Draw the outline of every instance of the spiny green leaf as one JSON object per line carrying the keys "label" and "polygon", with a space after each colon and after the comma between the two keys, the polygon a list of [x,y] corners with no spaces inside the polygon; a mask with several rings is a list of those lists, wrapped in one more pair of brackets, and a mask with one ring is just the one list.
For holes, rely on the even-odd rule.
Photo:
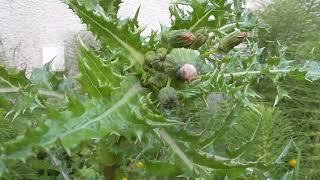
{"label": "spiny green leaf", "polygon": [[120,7],[120,5],[122,2],[122,0],[110,0],[108,1],[101,1],[100,4],[101,6],[105,11],[108,15],[109,16],[111,16],[111,18],[117,18],[117,14]]}
{"label": "spiny green leaf", "polygon": [[185,14],[184,10],[178,5],[173,5],[170,10],[171,14],[174,18],[171,29],[173,30],[180,29],[188,29],[192,30],[201,27],[207,27],[218,28],[224,25],[228,22],[229,18],[225,16],[226,12],[230,11],[231,4],[225,3],[225,1],[193,0],[184,0],[182,4],[189,4],[192,8],[192,12],[188,12]]}
{"label": "spiny green leaf", "polygon": [[[291,137],[291,122],[278,111],[265,103],[265,107],[259,107],[260,96],[250,87],[259,83],[256,78],[268,74],[270,78],[280,80],[288,75],[295,75],[297,79],[304,80],[306,71],[299,73],[300,67],[293,66],[276,57],[277,63],[262,64],[258,61],[263,50],[256,47],[254,56],[249,56],[243,61],[242,51],[236,49],[222,59],[209,62],[214,41],[211,37],[201,48],[200,53],[209,52],[208,56],[201,56],[196,51],[181,49],[174,49],[162,59],[172,59],[176,62],[195,62],[207,68],[197,80],[190,83],[175,87],[179,94],[178,108],[170,110],[158,108],[155,93],[141,86],[138,78],[144,75],[140,66],[136,66],[136,62],[143,64],[143,53],[151,49],[156,51],[160,45],[156,32],[152,34],[149,41],[140,37],[141,30],[138,26],[137,18],[139,14],[139,8],[133,20],[120,21],[117,17],[120,0],[68,0],[69,5],[99,38],[102,48],[94,51],[88,48],[80,41],[80,47],[78,51],[80,75],[78,77],[82,92],[78,92],[68,85],[63,91],[66,95],[58,94],[54,91],[47,92],[46,89],[59,90],[61,84],[51,80],[53,73],[46,71],[40,72],[38,77],[21,85],[15,78],[16,74],[0,70],[0,87],[0,92],[13,91],[22,101],[18,105],[20,114],[27,109],[32,109],[34,101],[42,108],[26,121],[37,120],[36,124],[26,123],[25,130],[19,133],[17,139],[13,138],[1,144],[0,173],[6,168],[11,169],[22,160],[26,162],[20,165],[27,165],[38,158],[36,155],[39,150],[57,150],[62,162],[57,169],[62,172],[60,167],[67,167],[66,172],[70,172],[75,179],[89,178],[101,178],[106,165],[114,170],[115,178],[148,179],[148,175],[176,176],[180,175],[196,179],[219,179],[223,178],[242,179],[258,179],[275,172],[271,167],[283,151],[283,147]],[[227,31],[240,27],[238,21],[242,11],[240,1],[234,2],[219,0],[180,0],[192,8],[193,12],[183,12],[181,5],[174,4],[171,10],[173,21],[172,29],[186,29],[194,31],[204,26],[218,35],[222,29]],[[313,89],[308,96],[298,97],[312,103],[299,109],[310,121],[307,128],[314,128],[306,135],[312,144],[316,145],[314,136],[318,136],[317,109],[319,103],[314,99],[307,98],[317,91]],[[227,100],[210,105],[206,96],[212,92],[223,94]],[[8,97],[3,98],[4,106],[8,112],[16,104]],[[284,95],[293,93],[280,83],[280,91],[274,93],[270,99],[274,99],[275,94]],[[130,165],[136,162],[146,162],[145,171],[134,169]],[[281,168],[275,179],[283,175],[287,169],[283,164],[275,164]],[[40,174],[44,170],[38,167],[36,171],[29,168],[23,169]],[[288,99],[279,99],[277,107],[284,109],[282,103]],[[50,98],[45,98],[38,94],[59,98],[56,103]],[[291,101],[290,107],[300,104],[295,101]],[[50,172],[50,179],[59,177]],[[296,113],[285,111],[286,116]],[[68,103],[60,103],[63,98]],[[176,85],[173,79],[170,85]],[[312,157],[319,157],[315,152]],[[315,164],[312,169],[317,169]]]}
{"label": "spiny green leaf", "polygon": [[176,49],[172,49],[170,53],[167,56],[167,58],[179,64],[186,63],[195,64],[199,64],[200,59],[199,57],[199,53],[195,50],[188,49],[182,48],[174,48]]}
{"label": "spiny green leaf", "polygon": [[[0,96],[0,108],[2,108],[8,111],[9,111],[12,105],[12,102],[10,102],[9,98],[8,98],[4,96]],[[2,89],[4,89],[3,87]],[[6,91],[7,93],[7,90]]]}
{"label": "spiny green leaf", "polygon": [[[94,6],[84,6],[80,0],[70,0],[67,2],[72,9],[73,9],[76,14],[78,14],[82,21],[88,25],[91,31],[97,35],[103,43],[107,43],[107,46],[114,48],[121,47],[127,50],[129,53],[138,63],[143,64],[143,60],[144,61],[142,52],[144,52],[140,38],[141,29],[140,31],[137,27],[132,27],[129,21],[124,23],[120,23],[119,19],[108,19],[105,13],[102,8],[98,3],[94,3]],[[88,4],[91,0],[87,1]]]}
{"label": "spiny green leaf", "polygon": [[[165,119],[161,118],[161,116],[156,117],[155,114],[151,114],[138,107],[143,107],[141,99],[145,91],[140,85],[135,78],[130,78],[130,79],[123,81],[121,89],[112,93],[112,97],[110,102],[106,102],[98,100],[93,100],[91,103],[85,104],[86,111],[80,117],[72,117],[68,111],[62,112],[66,118],[62,121],[58,119],[49,119],[35,129],[31,130],[22,137],[5,145],[5,154],[1,158],[14,159],[21,159],[23,160],[33,154],[33,147],[37,146],[48,149],[59,140],[64,148],[70,153],[72,148],[76,147],[80,142],[91,139],[101,138],[111,133],[118,133],[129,138],[137,136],[138,129],[144,129],[143,132],[146,132],[147,122],[150,121],[159,120],[165,122]],[[142,113],[145,116],[141,116]]]}
{"label": "spiny green leaf", "polygon": [[223,126],[220,127],[215,129],[216,133],[215,131],[213,138],[211,138],[205,139],[201,141],[201,144],[206,145],[209,143],[213,143],[215,140],[224,135],[224,134],[227,130],[231,128],[236,124],[236,119],[235,117],[236,115],[239,110],[235,109],[240,107],[234,106],[230,111],[223,121]]}
{"label": "spiny green leaf", "polygon": [[56,90],[61,80],[57,78],[57,74],[52,71],[51,70],[51,66],[52,62],[50,62],[46,64],[41,68],[35,68],[32,72],[30,79],[32,82],[32,83],[36,84],[38,88],[44,88],[50,90]]}
{"label": "spiny green leaf", "polygon": [[43,125],[40,126],[34,129],[28,129],[26,133],[26,136],[22,136],[18,137],[15,141],[8,142],[5,146],[5,150],[6,152],[10,152],[10,155],[5,153],[2,154],[1,159],[18,159],[24,161],[25,161],[27,157],[29,157],[33,155],[33,148],[35,144],[32,144],[41,141],[43,137],[43,134],[47,133],[49,131],[49,127],[47,127]]}
{"label": "spiny green leaf", "polygon": [[47,63],[43,68],[36,68],[33,72],[31,76],[30,81],[26,76],[25,71],[20,71],[6,70],[1,65],[0,70],[1,75],[0,80],[0,86],[4,86],[0,88],[0,93],[5,96],[0,98],[1,106],[7,110],[6,118],[13,114],[12,119],[13,120],[28,111],[32,112],[34,110],[38,108],[43,108],[42,102],[42,98],[40,95],[57,98],[58,97],[63,98],[63,95],[53,91],[59,87],[61,81],[58,77],[58,74],[50,71],[50,67],[51,63]]}
{"label": "spiny green leaf", "polygon": [[[286,120],[279,112],[269,107],[265,107],[260,105],[258,107],[261,114],[255,113],[256,112],[245,111],[241,113],[237,122],[233,129],[228,131],[229,138],[230,142],[230,150],[237,153],[235,154],[242,154],[243,158],[248,154],[250,154],[250,159],[253,159],[253,154],[255,154],[256,158],[265,163],[265,165],[273,163],[278,157],[285,147],[288,141],[292,136],[293,132],[291,123]],[[237,133],[241,132],[241,136]]]}
{"label": "spiny green leaf", "polygon": [[82,43],[81,42],[81,46],[78,51],[79,65],[80,74],[77,79],[78,79],[84,92],[87,92],[90,96],[95,97],[109,97],[112,91],[120,87],[121,76],[113,72],[111,63],[106,64]]}
{"label": "spiny green leaf", "polygon": [[68,100],[68,108],[74,115],[75,116],[77,117],[82,115],[85,111],[85,108],[80,101],[80,100],[73,96],[69,96],[67,100]]}
{"label": "spiny green leaf", "polygon": [[21,92],[17,97],[13,99],[13,105],[9,112],[7,113],[6,117],[7,117],[12,114],[14,114],[12,120],[16,119],[19,115],[23,114],[28,110],[33,111],[33,110],[42,106],[37,98],[37,96],[35,96],[31,93],[25,92]]}
{"label": "spiny green leaf", "polygon": [[26,78],[25,71],[25,70],[20,71],[14,70],[8,70],[4,67],[0,65],[0,86],[1,88],[6,87],[24,87],[30,83],[30,81]]}
{"label": "spiny green leaf", "polygon": [[166,176],[178,174],[180,171],[176,166],[167,162],[155,161],[147,161],[146,164],[146,168],[147,172],[151,174],[151,175],[158,176]]}
{"label": "spiny green leaf", "polygon": [[[12,124],[8,121],[4,119],[0,119],[0,144],[7,142],[7,141],[12,139],[16,137],[17,133],[15,130],[15,129]],[[2,117],[0,116],[0,118],[4,118]]]}

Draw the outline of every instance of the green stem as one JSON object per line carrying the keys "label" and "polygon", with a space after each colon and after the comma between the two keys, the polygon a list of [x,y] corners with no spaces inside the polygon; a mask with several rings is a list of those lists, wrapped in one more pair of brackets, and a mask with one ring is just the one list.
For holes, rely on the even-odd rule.
{"label": "green stem", "polygon": [[205,58],[211,55],[212,54],[217,52],[219,50],[215,48],[215,49],[212,50],[204,53],[201,55],[200,54],[200,58]]}
{"label": "green stem", "polygon": [[212,9],[210,10],[202,17],[191,27],[188,29],[191,31],[195,29],[199,23],[209,15],[212,11]]}
{"label": "green stem", "polygon": [[49,152],[48,153],[50,156],[54,164],[59,170],[61,174],[64,179],[65,180],[71,180],[67,172],[63,167],[61,161],[58,159],[57,158],[53,153]]}
{"label": "green stem", "polygon": [[170,87],[171,83],[171,78],[169,76],[168,79],[166,87]]}
{"label": "green stem", "polygon": [[234,30],[234,29],[236,26],[238,24],[242,27],[249,27],[253,25],[246,23],[248,22],[240,22],[238,23],[236,23],[228,24],[224,26],[217,29],[217,31],[227,32],[233,30]]}
{"label": "green stem", "polygon": [[55,97],[60,99],[64,99],[64,95],[53,91],[43,90],[39,89],[38,92],[40,95]]}
{"label": "green stem", "polygon": [[246,28],[254,25],[250,24],[246,23],[248,22],[238,22],[240,23],[234,23],[225,25],[219,28],[214,28],[208,27],[206,28],[214,32],[223,34],[227,35],[226,34],[229,32],[234,30],[234,27],[235,29],[237,24],[239,24],[241,27]]}
{"label": "green stem", "polygon": [[[245,75],[257,75],[261,74],[261,71],[244,71],[244,72],[228,73],[224,74],[224,78],[231,77],[231,76],[233,77],[237,77]],[[269,70],[268,72],[273,74],[280,73],[287,73],[291,71],[292,70]]]}
{"label": "green stem", "polygon": [[[38,92],[41,95],[52,97],[58,98],[60,99],[64,99],[64,95],[53,91],[43,90],[45,89],[39,89]],[[3,94],[8,93],[17,93],[22,90],[20,89],[22,88],[13,87],[11,88],[0,88],[0,94],[3,93]]]}

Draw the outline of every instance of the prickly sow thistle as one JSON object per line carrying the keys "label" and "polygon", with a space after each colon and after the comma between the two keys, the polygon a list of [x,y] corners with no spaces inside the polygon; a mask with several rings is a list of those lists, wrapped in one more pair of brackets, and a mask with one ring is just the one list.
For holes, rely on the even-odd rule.
{"label": "prickly sow thistle", "polygon": [[[159,48],[154,51],[149,51],[144,55],[145,60],[144,69],[147,75],[145,75],[142,82],[146,85],[159,92],[158,98],[160,103],[166,108],[173,108],[177,103],[177,96],[175,91],[172,87],[167,87],[169,81],[173,80],[173,84],[182,83],[187,84],[199,78],[199,74],[201,73],[201,61],[199,57],[199,53],[197,50],[207,41],[209,32],[207,28],[201,28],[193,32],[183,29],[170,31],[162,34],[161,44],[166,47]],[[244,32],[233,32],[222,38],[217,49],[217,52],[227,52],[245,40],[248,34]]]}
{"label": "prickly sow thistle", "polygon": [[164,48],[160,48],[154,52],[155,51],[150,51],[145,54],[145,63],[144,68],[146,72],[147,76],[143,82],[148,86],[154,87],[156,89],[160,89],[166,86],[169,79],[173,80],[175,82],[190,83],[194,80],[198,78],[200,70],[200,61],[198,55],[194,50],[182,48],[178,48],[172,49],[170,53],[167,54],[168,50]]}
{"label": "prickly sow thistle", "polygon": [[200,47],[206,40],[208,34],[206,29],[199,29],[194,35],[191,31],[185,30],[178,30],[170,31],[162,36],[162,43],[166,45],[166,49],[162,47],[154,51],[150,51],[145,54],[144,59],[145,60],[144,69],[147,75],[143,80],[143,84],[150,87],[155,90],[159,91],[158,99],[164,108],[169,109],[174,107],[177,105],[178,99],[176,90],[172,87],[168,87],[168,83],[172,80],[174,85],[178,82],[183,83],[190,83],[194,80],[198,78],[200,70],[199,65],[200,60],[196,51],[191,49],[196,49]]}
{"label": "prickly sow thistle", "polygon": [[[35,107],[34,113],[41,118],[36,121],[29,113],[18,123],[25,121],[21,133],[0,145],[0,176],[6,177],[8,170],[16,174],[17,165],[27,166],[25,170],[35,172],[35,179],[40,176],[47,176],[42,167],[31,167],[33,162],[51,161],[57,167],[49,178],[54,180],[63,175],[65,179],[85,179],[89,177],[96,179],[174,179],[182,176],[188,179],[209,179],[236,178],[250,179],[258,173],[266,179],[269,172],[264,173],[265,169],[275,165],[274,160],[285,161],[281,157],[283,153],[267,146],[275,140],[283,144],[290,133],[279,131],[276,137],[269,138],[268,131],[279,124],[270,124],[266,129],[263,123],[274,118],[273,111],[265,114],[269,108],[257,108],[261,101],[255,101],[257,94],[250,89],[255,83],[257,78],[233,76],[233,69],[237,74],[259,69],[249,69],[239,66],[237,53],[217,62],[209,56],[222,53],[212,38],[208,38],[208,30],[222,34],[223,29],[228,31],[231,24],[237,24],[238,12],[235,18],[229,3],[222,1],[185,0],[179,1],[188,3],[194,11],[185,13],[179,10],[179,5],[174,4],[170,10],[172,17],[172,31],[162,33],[166,36],[160,42],[155,32],[148,37],[141,37],[141,29],[138,24],[139,8],[133,19],[120,20],[117,16],[121,0],[67,0],[70,6],[98,39],[101,49],[92,49],[83,41],[79,39],[78,59],[79,69],[77,89],[44,87],[43,83],[57,85],[74,85],[73,81],[65,79],[56,83],[56,76],[47,70],[39,75],[47,77],[44,83],[42,78],[27,79],[23,73],[9,73],[0,67],[3,89],[18,89],[7,97],[1,95],[0,99],[10,105],[3,110],[7,112],[19,112],[24,109]],[[231,38],[220,41],[220,48],[226,51],[244,40],[246,35],[240,34]],[[214,99],[215,104],[210,103],[207,94],[213,92],[229,97],[221,103]],[[28,100],[26,107],[10,106],[11,98]],[[58,165],[56,161],[64,163],[62,168]],[[222,61],[233,57],[235,61]],[[298,162],[296,167],[289,170],[298,170]],[[238,85],[233,80],[243,82]],[[263,151],[258,149],[267,149],[267,154]],[[186,28],[182,30],[175,30],[180,27]]]}

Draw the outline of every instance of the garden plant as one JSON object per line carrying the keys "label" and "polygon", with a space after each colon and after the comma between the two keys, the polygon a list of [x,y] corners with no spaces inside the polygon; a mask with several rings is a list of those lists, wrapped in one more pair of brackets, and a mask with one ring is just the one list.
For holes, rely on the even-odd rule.
{"label": "garden plant", "polygon": [[98,48],[90,47],[80,39],[78,44],[78,75],[74,77],[67,77],[62,73],[50,71],[50,62],[42,68],[33,70],[31,77],[27,78],[24,70],[20,71],[0,66],[0,175],[2,179],[157,179],[320,179],[320,145],[320,113],[319,69],[286,59],[286,47],[278,45],[276,54],[264,56],[265,47],[260,47],[256,42],[256,33],[261,27],[256,17],[243,11],[243,1],[203,0],[183,0],[172,2],[170,7],[171,19],[171,26],[153,32],[148,36],[141,36],[144,28],[138,25],[139,8],[133,18],[122,20],[117,16],[121,0],[67,0],[67,4],[97,38]]}

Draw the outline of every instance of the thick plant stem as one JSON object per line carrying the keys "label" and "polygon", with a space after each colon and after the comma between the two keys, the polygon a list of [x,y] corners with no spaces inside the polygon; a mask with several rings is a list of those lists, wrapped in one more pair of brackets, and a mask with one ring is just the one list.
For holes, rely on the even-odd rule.
{"label": "thick plant stem", "polygon": [[173,139],[166,131],[167,130],[161,129],[159,131],[160,136],[165,142],[169,144],[169,145],[172,149],[182,160],[191,171],[195,170],[194,169],[193,163],[192,162],[178,146]]}
{"label": "thick plant stem", "polygon": [[64,179],[65,180],[71,180],[68,174],[65,169],[64,169],[60,160],[58,159],[57,158],[53,153],[49,152],[48,153],[50,156],[54,164],[59,170],[61,174]]}

